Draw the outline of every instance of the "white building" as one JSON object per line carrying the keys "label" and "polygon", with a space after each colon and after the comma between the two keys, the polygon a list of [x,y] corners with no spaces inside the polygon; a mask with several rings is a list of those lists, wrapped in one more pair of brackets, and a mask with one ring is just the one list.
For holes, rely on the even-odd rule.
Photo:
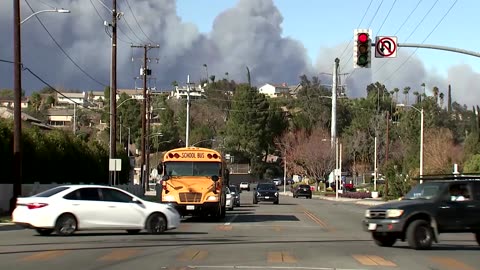
{"label": "white building", "polygon": [[186,99],[189,91],[190,93],[190,99],[199,99],[206,98],[204,88],[201,87],[203,86],[196,86],[192,85],[194,86],[190,86],[190,89],[187,88],[187,86],[175,86],[170,95],[171,98],[182,99]]}
{"label": "white building", "polygon": [[58,106],[65,105],[69,105],[78,104],[85,105],[87,101],[88,95],[86,92],[77,93],[71,92],[59,92],[61,93],[57,93],[57,104]]}
{"label": "white building", "polygon": [[259,89],[259,93],[263,94],[270,97],[274,98],[279,96],[288,95],[290,90],[286,83],[284,83],[280,85],[268,84],[266,84],[260,87]]}

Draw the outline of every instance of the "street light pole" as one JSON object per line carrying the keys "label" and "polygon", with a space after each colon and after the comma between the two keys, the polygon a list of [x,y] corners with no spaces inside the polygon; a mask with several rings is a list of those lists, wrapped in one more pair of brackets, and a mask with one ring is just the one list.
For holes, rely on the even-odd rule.
{"label": "street light pole", "polygon": [[22,127],[21,118],[21,103],[22,85],[21,72],[22,68],[21,53],[21,25],[29,19],[40,13],[47,12],[69,13],[71,11],[62,9],[44,10],[35,12],[23,20],[21,22],[20,13],[20,0],[13,0],[13,31],[14,77],[13,87],[14,93],[14,107],[13,111],[14,115],[13,154],[13,195],[10,201],[10,212],[13,212],[16,205],[17,198],[21,195],[22,173],[21,136]]}
{"label": "street light pole", "polygon": [[422,108],[420,112],[421,114],[421,122],[420,147],[420,183],[423,183],[422,176],[423,178],[423,157],[424,133],[424,109]]}

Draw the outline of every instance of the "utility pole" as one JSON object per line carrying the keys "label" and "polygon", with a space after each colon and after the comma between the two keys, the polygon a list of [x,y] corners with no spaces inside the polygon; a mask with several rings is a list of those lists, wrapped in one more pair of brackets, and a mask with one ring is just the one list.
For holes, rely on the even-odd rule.
{"label": "utility pole", "polygon": [[[112,11],[112,22],[111,27],[112,27],[111,50],[111,65],[110,98],[110,139],[109,158],[110,160],[115,159],[116,153],[116,130],[117,126],[116,119],[116,103],[117,85],[116,86],[117,57],[117,4],[116,0],[113,0]],[[112,183],[113,179],[112,174],[108,174],[110,175],[110,184],[116,184]],[[116,174],[116,171],[113,171],[113,174]]]}
{"label": "utility pole", "polygon": [[141,184],[144,188],[144,190],[148,190],[149,185],[148,181],[148,177],[149,173],[146,171],[147,167],[146,163],[149,158],[146,140],[147,135],[148,137],[147,124],[148,113],[147,108],[147,100],[148,96],[147,89],[147,75],[151,75],[151,70],[147,66],[148,57],[147,56],[147,52],[152,48],[159,48],[159,45],[149,45],[132,45],[131,48],[143,48],[143,66],[140,70],[140,74],[143,80],[143,96],[141,112],[142,125],[141,138],[141,153],[142,151],[140,162],[140,180]]}
{"label": "utility pole", "polygon": [[22,175],[22,166],[21,143],[21,132],[22,128],[21,117],[21,91],[22,93],[21,74],[22,65],[21,60],[21,35],[20,4],[20,0],[13,0],[13,38],[14,44],[13,48],[14,52],[14,117],[13,162],[13,195],[10,201],[10,214],[15,209],[17,198],[21,195]]}
{"label": "utility pole", "polygon": [[334,147],[337,135],[336,134],[336,112],[337,92],[338,73],[339,63],[340,62],[339,58],[336,58],[333,70],[333,74],[332,93],[332,98],[331,96],[332,102],[331,123],[331,145],[332,149]]}
{"label": "utility pole", "polygon": [[[189,75],[187,75],[187,98],[186,117],[186,146],[184,147],[188,147],[189,145],[189,134],[190,114],[190,82]],[[207,79],[208,81],[208,78]]]}

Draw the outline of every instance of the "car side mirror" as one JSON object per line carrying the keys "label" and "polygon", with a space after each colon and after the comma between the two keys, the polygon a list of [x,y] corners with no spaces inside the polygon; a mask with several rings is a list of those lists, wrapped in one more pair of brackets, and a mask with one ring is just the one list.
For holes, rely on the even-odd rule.
{"label": "car side mirror", "polygon": [[255,186],[253,189],[254,190],[256,190]]}
{"label": "car side mirror", "polygon": [[141,201],[136,198],[133,198],[132,201],[133,203],[140,204],[140,205],[143,204]]}
{"label": "car side mirror", "polygon": [[211,177],[212,181],[217,182],[219,180],[219,176],[215,175],[214,175]]}

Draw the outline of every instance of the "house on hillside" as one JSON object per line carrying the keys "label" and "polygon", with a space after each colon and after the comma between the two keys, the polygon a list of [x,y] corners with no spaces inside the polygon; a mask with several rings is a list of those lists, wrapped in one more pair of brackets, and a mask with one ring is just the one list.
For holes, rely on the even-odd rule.
{"label": "house on hillside", "polygon": [[73,105],[75,104],[83,106],[85,106],[87,102],[87,92],[79,92],[81,93],[75,92],[61,92],[57,93],[57,107],[65,107],[69,105]]}
{"label": "house on hillside", "polygon": [[272,98],[289,95],[290,89],[287,85],[288,84],[284,83],[279,85],[277,84],[266,84],[260,87],[258,92]]}
{"label": "house on hillside", "polygon": [[48,123],[51,126],[59,128],[72,127],[73,123],[74,109],[52,109],[47,111]]}
{"label": "house on hillside", "polygon": [[[10,108],[14,108],[14,102],[13,98],[1,98],[0,101],[0,106]],[[21,99],[21,105],[20,105],[22,109],[28,108],[29,104],[29,99],[25,97]]]}
{"label": "house on hillside", "polygon": [[189,88],[189,90],[187,86],[175,86],[175,87],[171,92],[169,98],[183,99],[187,99],[188,94],[190,95],[190,99],[202,99],[206,98],[205,92],[204,88],[200,85],[196,86],[192,84]]}
{"label": "house on hillside", "polygon": [[[23,112],[22,111],[21,118],[21,119],[30,125],[40,127],[38,128],[46,130],[50,130],[53,128],[50,126],[45,124],[40,120],[30,115]],[[0,107],[0,118],[7,119],[13,119],[13,110],[10,109],[5,107]]]}

